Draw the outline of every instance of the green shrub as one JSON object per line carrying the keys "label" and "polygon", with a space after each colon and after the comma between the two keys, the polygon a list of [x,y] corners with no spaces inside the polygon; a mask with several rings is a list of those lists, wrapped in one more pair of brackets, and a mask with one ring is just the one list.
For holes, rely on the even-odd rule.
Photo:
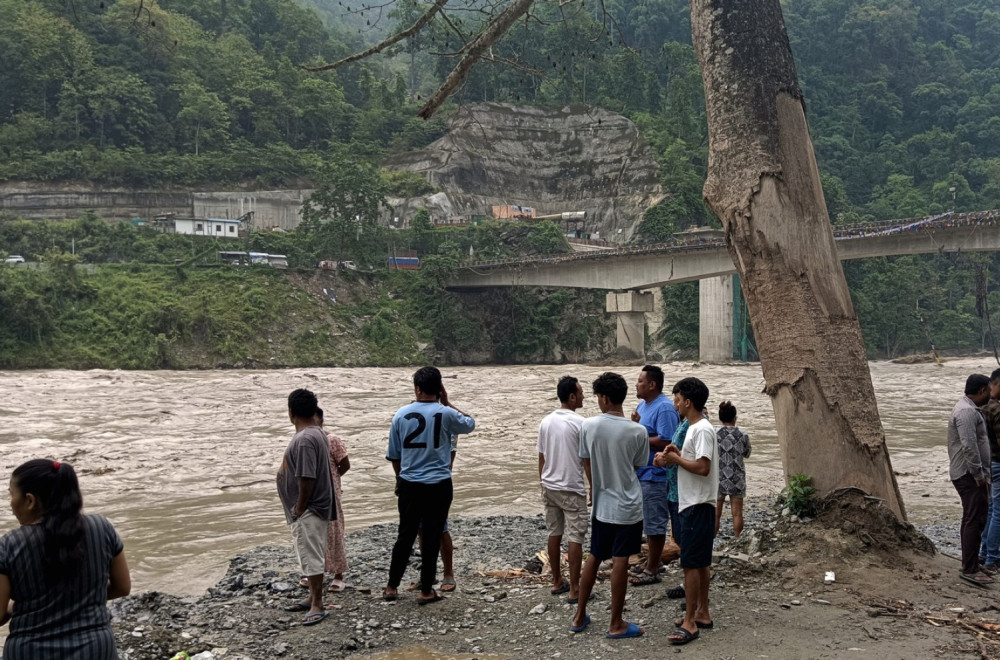
{"label": "green shrub", "polygon": [[814,516],[816,510],[815,489],[812,485],[812,478],[801,473],[790,476],[788,485],[781,491],[785,498],[785,503],[791,513],[800,517]]}

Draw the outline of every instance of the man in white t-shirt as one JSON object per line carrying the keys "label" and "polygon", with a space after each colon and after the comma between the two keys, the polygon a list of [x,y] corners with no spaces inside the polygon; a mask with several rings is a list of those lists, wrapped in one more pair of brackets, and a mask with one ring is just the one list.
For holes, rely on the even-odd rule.
{"label": "man in white t-shirt", "polygon": [[686,608],[684,618],[674,621],[678,629],[667,638],[674,645],[685,644],[698,638],[700,629],[714,626],[707,604],[715,524],[715,502],[718,491],[718,452],[715,430],[702,413],[709,395],[708,387],[697,378],[690,377],[681,380],[673,387],[673,401],[678,414],[690,424],[682,450],[670,445],[653,460],[658,466],[677,465],[680,469],[678,473],[679,511],[681,526],[680,546],[681,550],[680,562],[685,575]]}
{"label": "man in white t-shirt", "polygon": [[[588,527],[588,488],[584,481],[584,464],[579,453],[579,436],[583,418],[575,412],[583,405],[584,396],[581,384],[573,376],[563,376],[557,384],[557,393],[561,406],[545,417],[539,426],[537,446],[539,471],[548,537],[547,549],[553,577],[551,595],[558,595],[568,592],[567,602],[574,604],[578,601],[580,572],[582,563],[582,546]],[[562,536],[567,536],[569,583],[563,579],[560,565]],[[588,471],[587,482],[591,479]]]}
{"label": "man in white t-shirt", "polygon": [[579,453],[586,467],[589,463],[593,496],[593,506],[590,555],[582,570],[577,611],[570,628],[573,633],[583,632],[590,623],[590,617],[586,612],[587,602],[595,582],[600,562],[612,558],[610,622],[605,636],[610,639],[632,638],[643,635],[643,630],[638,624],[625,621],[622,617],[627,586],[628,558],[640,551],[643,525],[643,507],[642,490],[634,469],[646,465],[648,458],[648,433],[645,427],[624,417],[622,406],[628,392],[627,382],[618,374],[607,372],[599,376],[592,385],[602,415],[585,419],[581,428]]}

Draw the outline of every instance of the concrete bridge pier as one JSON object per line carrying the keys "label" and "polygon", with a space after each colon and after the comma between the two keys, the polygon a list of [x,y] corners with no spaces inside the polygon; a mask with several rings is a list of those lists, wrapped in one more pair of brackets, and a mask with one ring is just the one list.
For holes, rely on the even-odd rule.
{"label": "concrete bridge pier", "polygon": [[653,294],[633,291],[618,293],[608,293],[606,297],[606,311],[616,315],[617,352],[621,357],[645,359],[645,316],[647,312],[652,312],[654,307]]}
{"label": "concrete bridge pier", "polygon": [[710,363],[733,361],[733,338],[734,298],[733,275],[723,275],[702,279],[699,283],[699,361]]}

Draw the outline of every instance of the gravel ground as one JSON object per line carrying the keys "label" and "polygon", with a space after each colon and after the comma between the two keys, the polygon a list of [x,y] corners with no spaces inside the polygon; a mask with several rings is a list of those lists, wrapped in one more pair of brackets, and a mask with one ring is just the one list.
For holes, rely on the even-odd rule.
{"label": "gravel ground", "polygon": [[[354,591],[329,595],[330,617],[317,626],[301,627],[301,615],[285,613],[282,608],[302,596],[292,547],[260,547],[232,559],[225,577],[201,598],[180,598],[152,591],[113,602],[112,608],[118,649],[123,659],[168,658],[183,650],[200,660],[339,657],[401,649],[405,656],[433,657],[416,649],[429,648],[462,657],[496,654],[527,657],[617,657],[626,649],[630,657],[653,657],[667,650],[666,636],[674,629],[670,620],[679,613],[676,601],[667,600],[664,587],[679,585],[683,578],[675,563],[666,568],[662,585],[627,590],[626,618],[648,626],[644,639],[609,642],[600,634],[606,625],[610,586],[600,579],[589,611],[594,614],[593,630],[574,636],[567,629],[575,607],[548,593],[550,578],[526,571],[547,540],[542,516],[453,517],[449,522],[456,546],[455,564],[459,588],[442,602],[418,608],[414,595],[401,590],[399,600],[388,604],[379,598],[387,576],[389,551],[397,533],[395,524],[375,525],[348,535],[349,581],[358,586]],[[762,636],[759,649],[771,658],[807,657],[814,650],[816,626],[829,628],[826,646],[836,650],[858,631],[858,607],[845,601],[841,611],[834,592],[823,596],[822,576],[815,588],[788,575],[796,560],[781,559],[775,550],[784,544],[791,547],[801,523],[790,522],[773,503],[762,507],[747,503],[745,538],[760,538],[768,541],[739,555],[735,549],[713,566],[713,615],[722,622],[723,631],[713,631],[717,643],[747,645],[746,635],[754,639],[775,613],[788,618],[785,633],[801,625],[802,635],[788,638],[777,653]],[[957,521],[942,521],[921,528],[940,547],[953,552],[957,542]],[[716,545],[724,557],[732,521],[725,519]],[[403,580],[403,588],[418,575],[419,557],[414,556]],[[757,657],[717,649],[712,657]],[[924,652],[923,647],[900,646],[908,654]],[[875,639],[876,628],[861,640]]]}

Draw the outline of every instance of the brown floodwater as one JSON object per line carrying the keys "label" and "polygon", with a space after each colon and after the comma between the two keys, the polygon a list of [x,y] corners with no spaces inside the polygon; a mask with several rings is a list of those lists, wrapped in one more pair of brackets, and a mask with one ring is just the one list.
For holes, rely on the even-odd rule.
{"label": "brown floodwater", "polygon": [[[343,480],[346,524],[349,530],[396,519],[392,468],[384,459],[388,426],[396,409],[412,400],[411,368],[361,368],[262,371],[52,371],[0,372],[0,473],[6,475],[28,458],[47,457],[72,463],[80,475],[86,510],[107,515],[123,536],[136,590],[155,589],[183,595],[199,594],[223,575],[230,557],[259,544],[285,544],[290,541],[274,486],[274,476],[291,433],[284,399],[291,390],[302,386],[317,392],[329,427],[346,441],[353,467]],[[446,368],[446,385],[454,404],[477,419],[477,431],[461,438],[455,469],[455,498],[452,510],[458,514],[535,514],[541,511],[537,490],[536,430],[539,420],[556,405],[555,384],[559,376],[570,373],[588,382],[607,367],[563,365]],[[989,373],[995,366],[985,359],[966,359],[939,366],[871,363],[879,407],[910,518],[917,524],[943,512],[959,518],[960,503],[947,477],[946,420],[970,372]],[[769,399],[761,393],[763,380],[759,366],[698,366],[667,364],[667,383],[691,374],[704,380],[711,389],[710,411],[725,397],[739,408],[739,425],[751,434],[754,455],[748,460],[749,497],[778,491],[782,486],[780,459]],[[0,533],[17,524],[6,507],[0,517]],[[616,369],[634,385],[638,367]],[[582,413],[597,415],[596,401],[589,395]]]}

